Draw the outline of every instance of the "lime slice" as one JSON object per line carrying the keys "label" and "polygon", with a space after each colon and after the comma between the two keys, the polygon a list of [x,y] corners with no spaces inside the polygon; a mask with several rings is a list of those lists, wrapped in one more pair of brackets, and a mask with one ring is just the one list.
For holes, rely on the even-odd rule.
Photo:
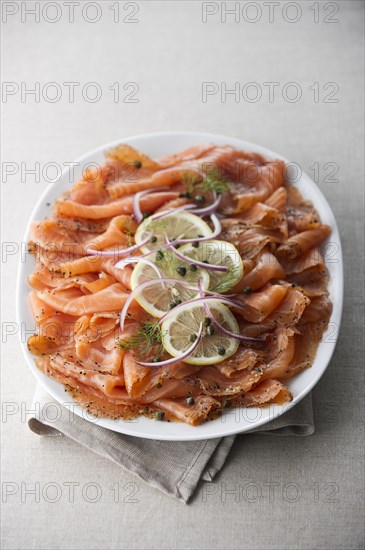
{"label": "lime slice", "polygon": [[228,271],[224,272],[209,270],[210,280],[210,285],[209,289],[216,292],[223,293],[235,286],[243,278],[243,265],[241,257],[238,251],[234,245],[226,241],[214,240],[199,242],[198,248],[193,242],[182,246],[178,249],[183,255],[194,259],[200,261],[208,262],[209,264],[227,267]]}
{"label": "lime slice", "polygon": [[150,251],[157,250],[165,244],[165,234],[171,241],[177,238],[186,239],[193,239],[199,236],[207,237],[212,234],[212,230],[200,217],[185,211],[179,211],[160,218],[158,217],[163,213],[159,213],[144,220],[139,226],[135,234],[135,238],[136,244],[140,244],[144,240],[151,234],[151,240],[141,248],[142,252],[146,253]]}
{"label": "lime slice", "polygon": [[[133,271],[131,279],[131,286],[133,290],[146,281],[151,281],[156,280],[156,284],[152,284],[146,287],[137,294],[135,299],[141,306],[146,311],[153,316],[159,318],[174,307],[185,301],[190,300],[199,295],[198,286],[198,281],[200,280],[203,288],[208,290],[209,284],[209,274],[205,269],[197,268],[196,271],[191,271],[189,264],[185,263],[174,256],[172,252],[165,250],[154,255],[153,260],[164,278],[170,278],[181,280],[181,285],[177,283],[164,283],[158,282],[158,276],[155,271],[150,265],[140,262],[136,266]],[[196,290],[188,290],[185,285],[196,287]]]}
{"label": "lime slice", "polygon": [[[219,363],[231,356],[236,352],[239,345],[239,341],[227,335],[220,330],[212,323],[206,326],[209,322],[203,305],[197,303],[195,304],[188,304],[184,307],[172,312],[162,324],[162,331],[164,335],[163,344],[166,351],[173,357],[177,357],[186,351],[191,345],[199,331],[200,323],[203,323],[203,333],[200,341],[197,347],[192,354],[184,362],[196,365],[209,365]],[[239,328],[235,318],[228,308],[223,305],[218,301],[213,300],[209,302],[209,308],[211,313],[220,325],[234,333],[239,334]]]}

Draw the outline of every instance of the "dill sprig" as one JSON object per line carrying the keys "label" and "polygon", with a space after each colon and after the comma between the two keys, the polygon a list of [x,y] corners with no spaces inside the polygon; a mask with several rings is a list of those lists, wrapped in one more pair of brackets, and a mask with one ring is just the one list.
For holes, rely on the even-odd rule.
{"label": "dill sprig", "polygon": [[163,350],[163,333],[159,324],[157,321],[144,321],[132,335],[124,339],[118,343],[119,347],[124,351],[136,351],[140,357],[148,355],[153,351],[157,356],[162,354]]}
{"label": "dill sprig", "polygon": [[178,265],[182,263],[174,254],[174,253],[168,250],[164,249],[165,250],[158,250],[155,259],[155,263],[165,276],[170,277],[176,277],[176,269]]}
{"label": "dill sprig", "polygon": [[185,192],[192,194],[194,191],[195,187],[198,183],[200,179],[198,175],[193,174],[189,172],[185,172],[182,177],[182,182]]}
{"label": "dill sprig", "polygon": [[220,175],[217,167],[213,166],[206,167],[202,167],[205,172],[203,180],[198,176],[188,172],[184,173],[182,178],[182,182],[184,189],[187,193],[192,194],[198,189],[203,192],[214,191],[218,194],[221,194],[225,191],[229,190],[229,183]]}
{"label": "dill sprig", "polygon": [[236,264],[231,264],[228,266],[228,270],[224,276],[211,290],[218,293],[222,293],[226,292],[230,289],[232,288],[232,282],[236,280],[237,276],[238,271],[239,273],[240,266]]}
{"label": "dill sprig", "polygon": [[221,194],[229,189],[229,183],[221,177],[217,168],[215,167],[210,167],[206,172],[203,182],[199,183],[199,188],[203,191],[214,191],[218,194]]}

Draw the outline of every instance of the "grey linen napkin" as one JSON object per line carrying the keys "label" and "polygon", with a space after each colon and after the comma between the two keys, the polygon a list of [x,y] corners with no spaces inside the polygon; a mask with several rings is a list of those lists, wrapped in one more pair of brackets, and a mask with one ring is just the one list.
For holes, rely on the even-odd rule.
{"label": "grey linen napkin", "polygon": [[[197,441],[161,441],[138,438],[114,432],[86,420],[72,413],[70,409],[59,404],[39,385],[37,385],[32,409],[36,413],[29,420],[28,424],[31,430],[39,435],[50,436],[67,436],[102,456],[106,457],[137,476],[145,482],[171,496],[186,503],[192,496],[200,480],[211,481],[223,466],[233,444],[236,436]],[[314,431],[312,398],[310,394],[296,406],[283,415],[260,428],[251,431],[262,434],[285,435],[311,435]]]}

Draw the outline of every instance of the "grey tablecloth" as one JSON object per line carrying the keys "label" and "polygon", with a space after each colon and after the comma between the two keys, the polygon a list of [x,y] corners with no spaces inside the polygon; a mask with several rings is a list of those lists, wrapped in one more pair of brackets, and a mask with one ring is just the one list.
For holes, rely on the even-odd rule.
{"label": "grey tablecloth", "polygon": [[[36,413],[29,420],[29,427],[37,434],[47,436],[56,436],[65,435],[80,443],[95,452],[115,462],[120,466],[136,475],[142,480],[167,494],[185,502],[191,498],[200,480],[212,481],[224,464],[232,446],[236,436],[211,439],[204,441],[160,441],[138,438],[113,432],[77,416],[53,400],[42,387],[38,385],[33,401],[32,408]],[[251,430],[262,434],[279,435],[311,435],[314,431],[312,397],[309,395],[294,408],[262,428]],[[47,413],[51,404],[55,406],[57,414],[52,417]]]}

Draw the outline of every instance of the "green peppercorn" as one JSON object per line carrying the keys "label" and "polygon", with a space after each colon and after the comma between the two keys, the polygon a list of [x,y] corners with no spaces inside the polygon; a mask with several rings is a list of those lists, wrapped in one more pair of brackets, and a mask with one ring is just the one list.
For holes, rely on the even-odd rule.
{"label": "green peppercorn", "polygon": [[196,341],[197,337],[197,335],[195,334],[191,334],[190,337],[190,342],[194,343]]}
{"label": "green peppercorn", "polygon": [[142,166],[142,165],[141,161],[137,160],[135,161],[134,162],[134,166],[136,169],[140,169]]}
{"label": "green peppercorn", "polygon": [[226,352],[226,349],[223,347],[219,347],[218,350],[218,354],[222,356],[224,356]]}
{"label": "green peppercorn", "polygon": [[164,254],[162,250],[158,250],[156,254],[156,260],[162,260],[164,258]]}
{"label": "green peppercorn", "polygon": [[183,192],[178,196],[181,198],[191,198],[191,196],[190,192],[186,191],[184,192]]}
{"label": "green peppercorn", "polygon": [[203,263],[208,264],[209,264],[209,262],[206,258],[204,261],[203,259]]}
{"label": "green peppercorn", "polygon": [[192,245],[194,248],[198,248],[199,246],[199,242],[193,242]]}
{"label": "green peppercorn", "polygon": [[164,420],[165,414],[163,411],[157,411],[155,416],[156,418],[156,420],[160,421]]}
{"label": "green peppercorn", "polygon": [[184,276],[186,275],[186,271],[187,271],[185,267],[181,265],[179,266],[178,266],[176,270],[177,272],[180,276]]}
{"label": "green peppercorn", "polygon": [[245,287],[243,291],[245,295],[246,294],[250,294],[252,291],[251,287]]}
{"label": "green peppercorn", "polygon": [[156,243],[157,242],[157,238],[156,236],[152,236],[150,239],[151,244],[152,243]]}
{"label": "green peppercorn", "polygon": [[190,396],[186,398],[186,401],[189,406],[190,406],[194,405],[195,401],[193,397],[191,396]]}
{"label": "green peppercorn", "polygon": [[211,319],[208,317],[205,318],[203,323],[204,327],[208,327],[211,323]]}
{"label": "green peppercorn", "polygon": [[171,302],[170,304],[169,302],[169,308],[172,309],[176,306],[176,303],[175,302]]}
{"label": "green peppercorn", "polygon": [[191,270],[189,271],[196,272],[197,270],[197,266],[194,264],[190,264],[189,269]]}

